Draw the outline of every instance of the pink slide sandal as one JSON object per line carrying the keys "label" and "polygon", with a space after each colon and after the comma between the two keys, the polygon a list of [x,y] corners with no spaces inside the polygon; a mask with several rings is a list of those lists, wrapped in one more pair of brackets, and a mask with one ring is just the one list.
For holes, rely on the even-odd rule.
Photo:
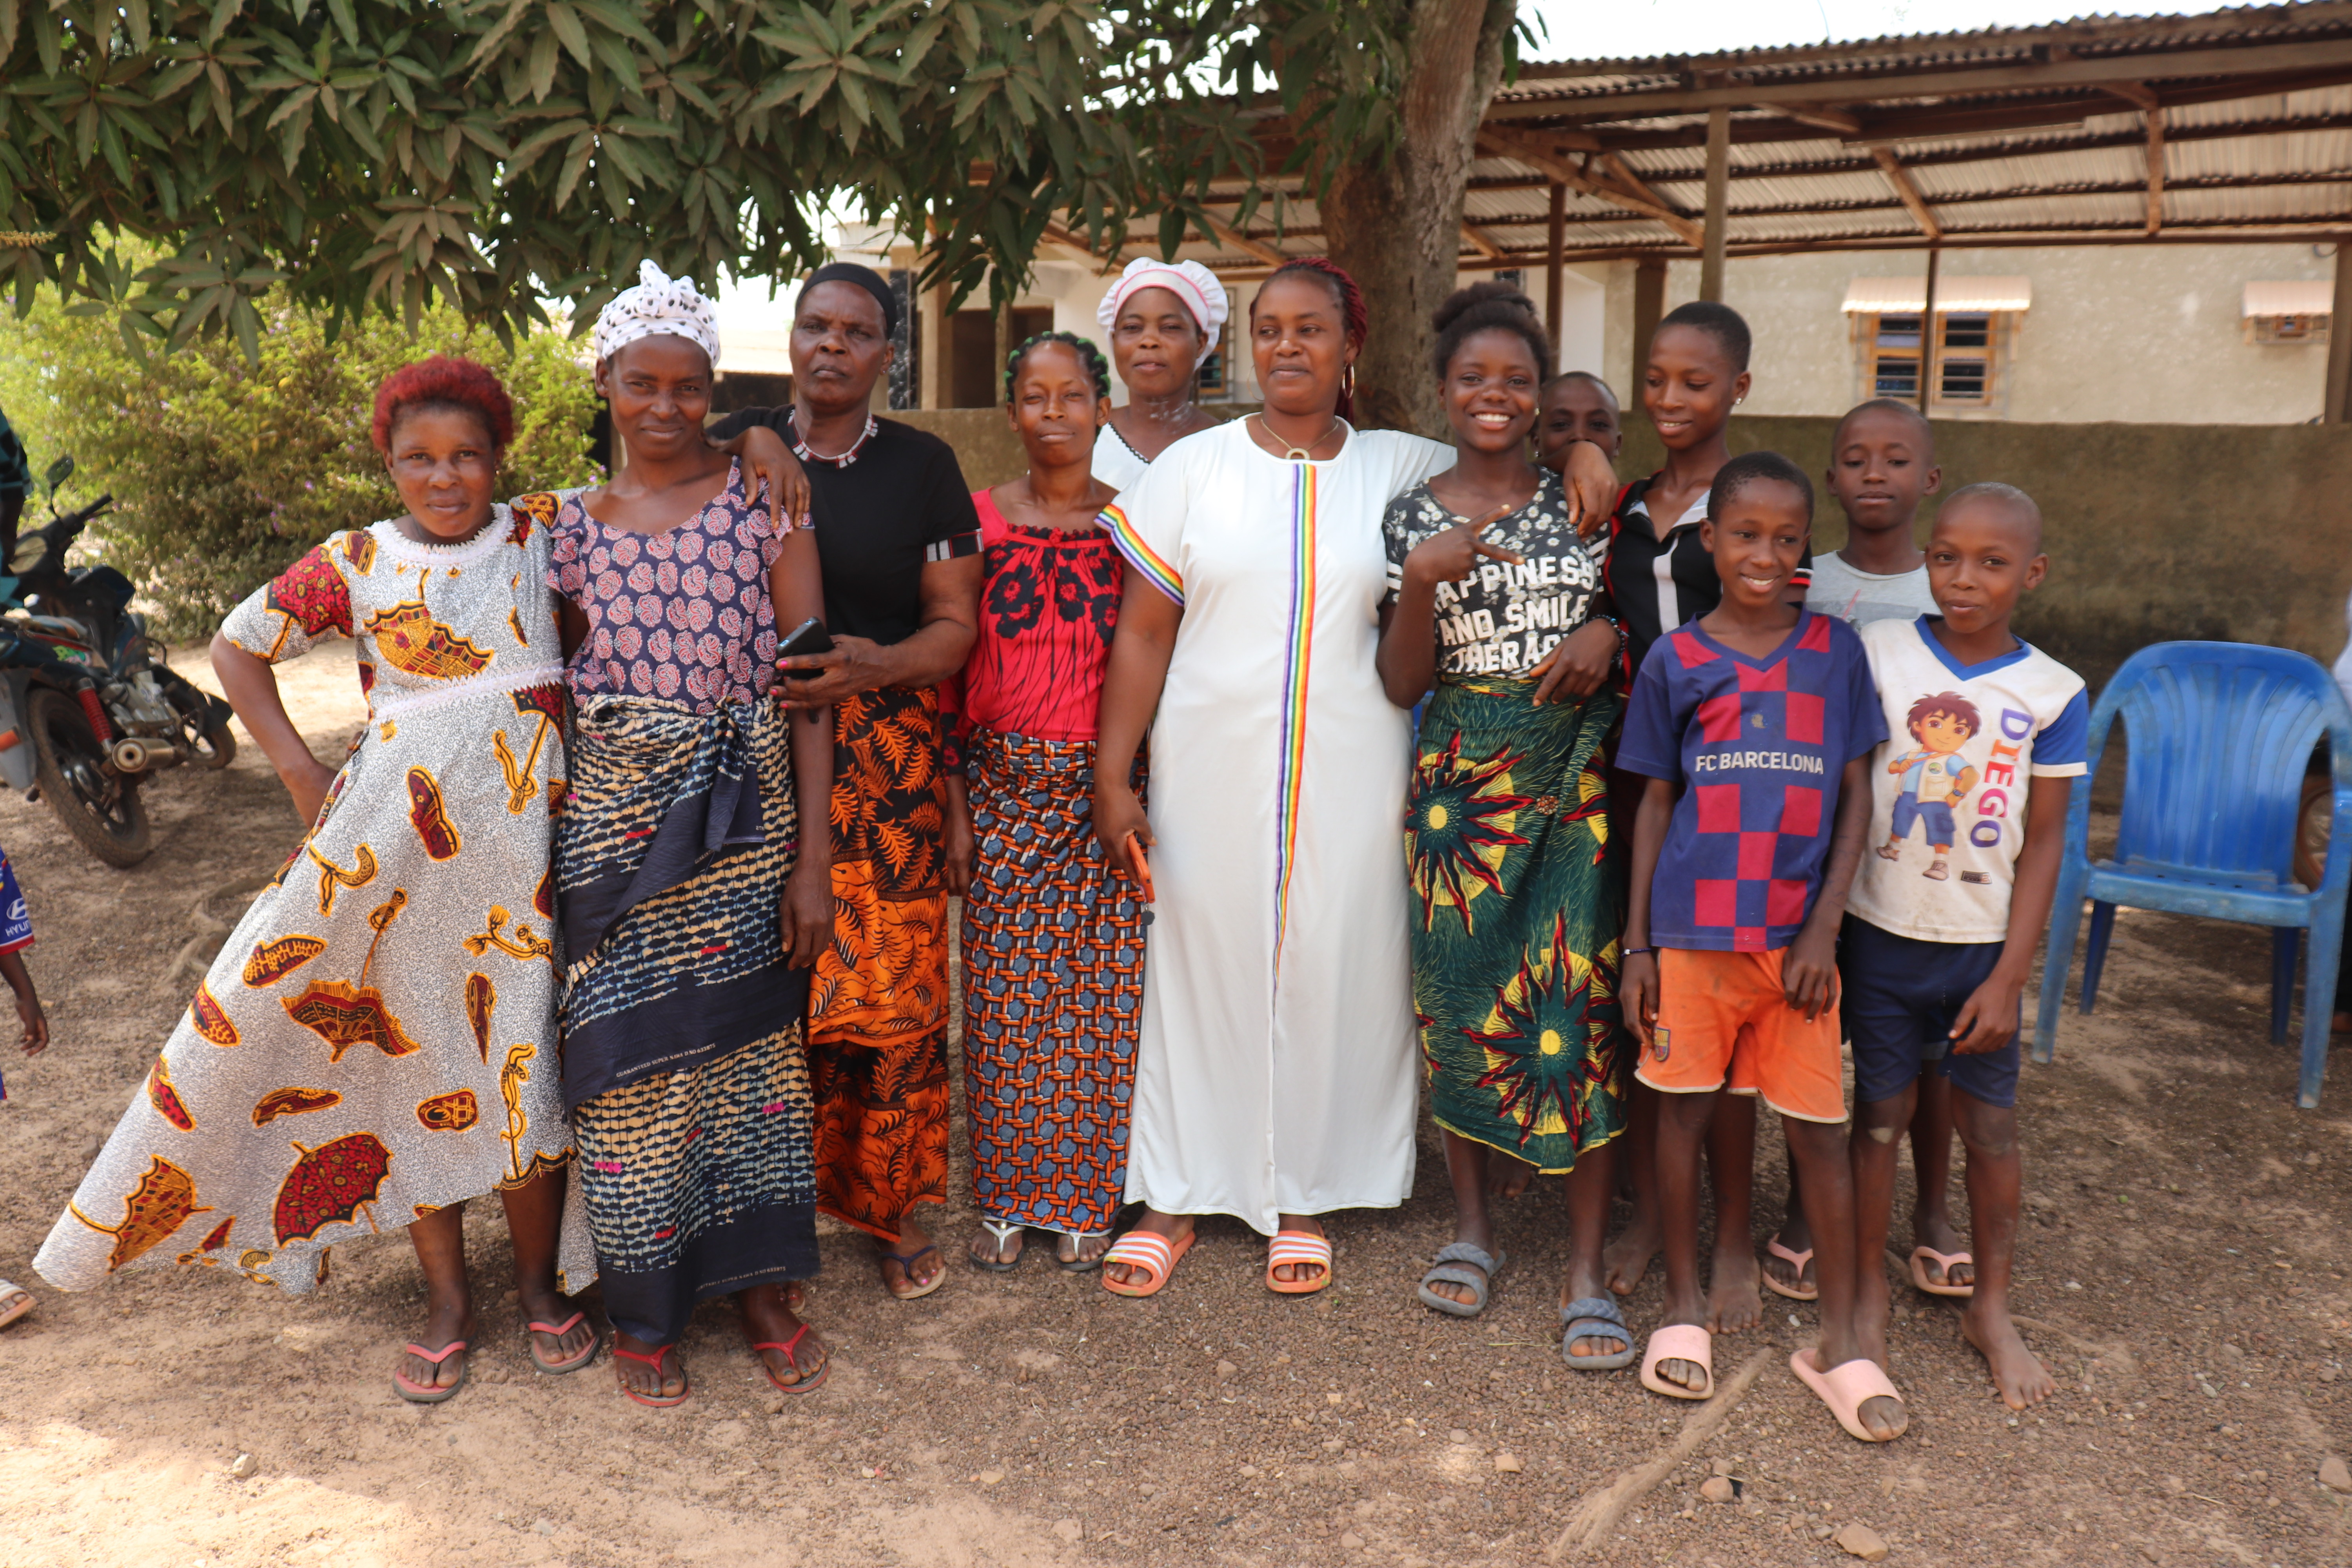
{"label": "pink slide sandal", "polygon": [[1973,1297],[1974,1284],[1955,1285],[1948,1283],[1939,1284],[1929,1280],[1924,1260],[1933,1260],[1949,1280],[1951,1268],[1963,1264],[1974,1265],[1972,1254],[1967,1250],[1948,1254],[1922,1246],[1914,1247],[1910,1259],[1910,1270],[1914,1285],[1923,1292],[1934,1295],[1964,1299]]}
{"label": "pink slide sandal", "polygon": [[[1789,1249],[1776,1236],[1768,1241],[1768,1252],[1790,1264],[1800,1282],[1804,1269],[1814,1257],[1814,1249],[1809,1247],[1801,1253]],[[1810,1289],[1782,1285],[1768,1270],[1763,1270],[1760,1275],[1766,1287],[1783,1298],[1802,1302],[1817,1301],[1819,1295],[1818,1284]]]}
{"label": "pink slide sandal", "polygon": [[1895,1436],[1877,1437],[1860,1423],[1859,1406],[1874,1396],[1890,1396],[1901,1402],[1900,1394],[1882,1368],[1864,1357],[1845,1362],[1823,1373],[1813,1365],[1814,1349],[1801,1349],[1793,1353],[1789,1363],[1792,1371],[1828,1407],[1849,1436],[1864,1443],[1893,1441]]}
{"label": "pink slide sandal", "polygon": [[[1711,1363],[1712,1334],[1706,1329],[1694,1325],[1668,1325],[1655,1330],[1650,1337],[1640,1368],[1640,1379],[1644,1387],[1665,1396],[1686,1400],[1706,1400],[1716,1392]],[[1656,1369],[1664,1360],[1683,1360],[1696,1363],[1706,1371],[1706,1382],[1703,1389],[1692,1390],[1661,1377]]]}

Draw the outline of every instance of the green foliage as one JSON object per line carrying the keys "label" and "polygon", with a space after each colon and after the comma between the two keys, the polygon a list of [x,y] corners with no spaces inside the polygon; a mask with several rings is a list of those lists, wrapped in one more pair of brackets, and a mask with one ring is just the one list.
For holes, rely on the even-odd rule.
{"label": "green foliage", "polygon": [[[226,334],[258,355],[271,289],[341,325],[373,309],[415,322],[434,300],[507,334],[536,320],[540,299],[566,300],[583,321],[650,256],[676,276],[791,276],[823,258],[818,213],[835,201],[937,246],[933,271],[969,291],[994,261],[992,293],[1008,300],[1051,218],[1107,240],[1137,215],[1173,209],[1179,235],[1214,177],[1256,177],[1264,117],[1285,111],[1321,165],[1392,138],[1402,0],[0,0],[0,279],[13,279],[20,310],[37,289],[129,304],[119,321],[131,352]],[[153,244],[160,259],[136,268],[102,247],[104,233]]]}
{"label": "green foliage", "polygon": [[587,427],[596,410],[592,386],[570,341],[546,329],[517,337],[511,350],[446,308],[423,311],[417,336],[376,316],[331,340],[323,320],[273,293],[256,300],[257,364],[226,337],[202,342],[143,367],[131,356],[111,312],[73,313],[47,300],[26,318],[0,327],[0,402],[26,439],[37,471],[68,451],[79,468],[61,509],[110,490],[118,505],[84,536],[84,549],[127,574],[161,609],[163,633],[182,637],[208,634],[231,606],[328,533],[400,513],[400,505],[369,437],[375,384],[395,368],[435,353],[471,354],[501,374],[516,405],[517,432],[500,477],[503,495],[590,481]]}

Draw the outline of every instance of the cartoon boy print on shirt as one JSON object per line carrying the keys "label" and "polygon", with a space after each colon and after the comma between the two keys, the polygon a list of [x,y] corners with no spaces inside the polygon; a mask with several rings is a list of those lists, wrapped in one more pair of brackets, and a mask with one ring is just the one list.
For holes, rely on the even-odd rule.
{"label": "cartoon boy print on shirt", "polygon": [[1948,879],[1948,857],[1958,835],[1955,812],[1979,780],[1979,771],[1960,755],[1965,744],[1983,728],[1979,710],[1968,699],[1949,691],[1919,699],[1909,710],[1906,724],[1917,747],[1895,757],[1886,764],[1888,773],[1901,776],[1901,787],[1892,805],[1889,840],[1876,851],[1888,861],[1898,860],[1915,824],[1922,824],[1934,858],[1922,876],[1936,880]]}

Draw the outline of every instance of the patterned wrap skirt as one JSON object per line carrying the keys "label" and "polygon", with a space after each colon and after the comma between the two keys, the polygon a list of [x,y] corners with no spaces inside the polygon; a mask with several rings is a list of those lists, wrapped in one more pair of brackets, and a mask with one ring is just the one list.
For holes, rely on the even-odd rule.
{"label": "patterned wrap skirt", "polygon": [[1420,729],[1407,815],[1415,1000],[1433,1117],[1447,1131],[1511,1153],[1549,1173],[1571,1170],[1580,1152],[1612,1140],[1623,1128],[1626,1060],[1617,986],[1623,882],[1609,826],[1604,742],[1622,704],[1614,691],[1535,707],[1533,680],[1497,678],[1441,680]]}
{"label": "patterned wrap skirt", "polygon": [[1092,829],[1091,814],[1095,743],[1006,735],[982,728],[973,731],[970,802],[977,842],[972,883],[963,907],[963,1050],[976,1203],[994,1219],[1076,1235],[1108,1231],[1123,1199],[1140,1003],[1146,915],[1137,885],[1111,867]]}
{"label": "patterned wrap skirt", "polygon": [[[610,1318],[622,1331],[653,1345],[678,1341],[698,1300],[758,1285],[816,1273],[812,1094],[802,1032],[807,976],[784,967],[779,910],[798,844],[787,721],[772,709],[742,707],[712,719],[652,700],[597,696],[582,700],[572,796],[559,833],[557,863],[565,885],[567,934],[581,936],[562,1008],[569,1081],[573,1032],[593,1046],[578,1065],[593,1091],[573,1110],[580,1175]],[[573,932],[573,885],[594,928]]]}
{"label": "patterned wrap skirt", "polygon": [[945,792],[941,770],[938,692],[893,687],[861,694],[835,705],[835,766],[831,808],[835,838],[832,882],[836,910],[835,941],[820,956],[811,989],[809,1057],[817,1109],[817,1201],[823,1211],[882,1238],[896,1238],[903,1216],[918,1203],[946,1201],[950,1094],[946,1056],[949,997],[948,895],[944,877]]}

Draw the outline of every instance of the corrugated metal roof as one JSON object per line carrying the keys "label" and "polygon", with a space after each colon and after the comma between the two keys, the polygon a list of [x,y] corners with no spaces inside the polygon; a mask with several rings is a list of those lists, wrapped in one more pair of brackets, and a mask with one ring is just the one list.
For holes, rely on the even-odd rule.
{"label": "corrugated metal roof", "polygon": [[[1945,237],[1972,244],[2178,237],[2284,237],[2352,231],[2352,0],[2228,9],[2194,16],[2088,17],[2056,25],[1653,59],[1530,64],[1495,100],[1465,204],[1465,220],[1502,258],[1465,237],[1465,265],[1540,265],[1548,253],[1549,183],[1567,179],[1565,255],[1692,254],[1687,234],[1703,217],[1707,107],[1725,101],[1732,134],[1726,231],[1730,250],[1885,246],[1928,239],[1898,183],[1907,180]],[[1297,255],[1321,248],[1321,225],[1312,202],[1293,196],[1279,207],[1265,203],[1243,228],[1252,241]],[[1267,262],[1227,242],[1192,242],[1182,253],[1246,271]],[[2160,174],[2155,229],[2148,228],[2151,159]],[[1662,202],[1679,226],[1640,209]],[[1237,200],[1238,182],[1213,188]]]}

